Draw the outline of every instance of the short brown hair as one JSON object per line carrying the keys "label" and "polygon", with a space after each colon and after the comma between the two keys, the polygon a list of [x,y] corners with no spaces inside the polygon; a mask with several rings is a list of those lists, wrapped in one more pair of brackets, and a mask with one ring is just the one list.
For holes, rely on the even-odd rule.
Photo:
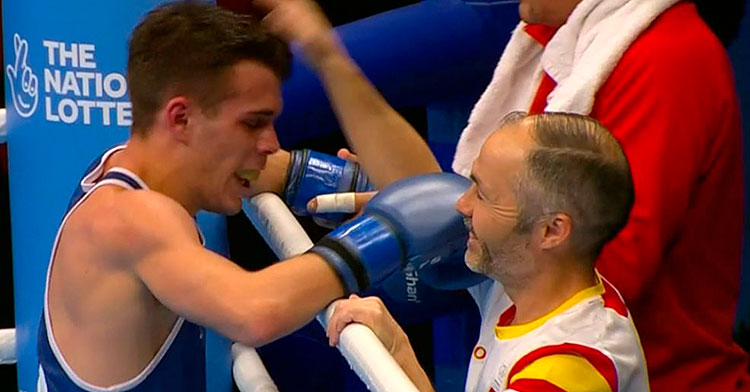
{"label": "short brown hair", "polygon": [[617,235],[627,222],[634,200],[634,190],[628,162],[620,145],[607,129],[594,119],[582,115],[563,113],[546,113],[527,117],[531,135],[536,144],[527,155],[525,169],[518,179],[516,191],[519,202],[519,230],[528,230],[543,215],[556,212],[565,212],[570,216],[573,223],[570,239],[571,248],[576,255],[590,261],[594,261],[605,244]]}
{"label": "short brown hair", "polygon": [[227,69],[241,60],[255,60],[268,67],[281,81],[289,74],[291,55],[287,44],[264,30],[254,18],[235,14],[205,2],[192,0],[166,3],[149,12],[133,31],[129,43],[127,73],[133,116],[132,133],[142,133],[153,124],[155,114],[170,95],[186,95],[196,100],[200,106],[209,109],[221,101],[229,88],[224,79]]}

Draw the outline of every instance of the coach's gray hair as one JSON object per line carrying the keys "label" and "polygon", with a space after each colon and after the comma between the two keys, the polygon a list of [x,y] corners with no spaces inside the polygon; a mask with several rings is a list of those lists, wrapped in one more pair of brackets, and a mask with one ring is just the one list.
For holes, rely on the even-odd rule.
{"label": "coach's gray hair", "polygon": [[562,113],[546,113],[521,119],[516,115],[508,123],[524,121],[529,125],[531,137],[536,142],[527,155],[525,168],[518,177],[515,190],[519,205],[519,217],[517,229],[523,232],[529,232],[534,224],[550,214],[561,212],[568,214],[571,218],[573,226],[570,237],[571,250],[579,257],[592,261],[598,256],[603,246],[617,234],[626,224],[634,201],[634,190],[628,162],[618,142],[605,127],[595,120],[582,115]]}

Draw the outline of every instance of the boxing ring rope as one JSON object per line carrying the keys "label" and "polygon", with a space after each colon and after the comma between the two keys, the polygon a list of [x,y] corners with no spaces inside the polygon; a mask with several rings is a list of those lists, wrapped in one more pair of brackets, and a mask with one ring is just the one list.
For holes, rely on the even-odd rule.
{"label": "boxing ring rope", "polygon": [[[338,349],[371,392],[397,391],[414,392],[419,391],[388,352],[372,330],[362,324],[349,324],[341,333]],[[244,212],[278,257],[283,260],[303,253],[312,247],[313,243],[280,198],[274,194],[264,193],[244,202],[243,207]],[[267,373],[259,359],[257,363],[252,360],[245,362],[252,366],[260,366],[254,371],[239,369],[242,365],[239,361],[235,361],[233,372],[239,389],[244,392],[276,391],[274,389],[257,389],[265,385],[241,384],[236,374],[255,373],[255,379],[263,379],[256,374]],[[335,301],[324,311],[318,314],[317,319],[325,329],[336,305]],[[253,349],[235,343],[233,350],[235,358],[252,350],[248,356],[257,355]]]}
{"label": "boxing ring rope", "polygon": [[[16,349],[16,333],[15,329],[0,329],[0,365],[7,364],[15,364],[17,360]],[[6,109],[2,108],[0,111],[0,144],[6,143],[7,138],[6,117]]]}
{"label": "boxing ring rope", "polygon": [[17,360],[16,349],[16,333],[15,329],[0,329],[0,365],[7,364],[15,364]]}
{"label": "boxing ring rope", "polygon": [[0,144],[6,143],[7,139],[6,117],[6,110],[7,109],[4,108],[0,109]]}
{"label": "boxing ring rope", "polygon": [[255,349],[246,346],[239,343],[234,343],[231,350],[233,359],[232,373],[236,384],[241,392],[279,392],[277,387],[268,373]]}

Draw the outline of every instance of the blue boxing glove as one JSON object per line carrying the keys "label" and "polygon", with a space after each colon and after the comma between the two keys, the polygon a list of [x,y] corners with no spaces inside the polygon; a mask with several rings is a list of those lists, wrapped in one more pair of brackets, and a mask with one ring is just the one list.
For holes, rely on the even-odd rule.
{"label": "blue boxing glove", "polygon": [[[389,277],[380,286],[374,287],[361,294],[361,296],[378,296],[384,303],[393,317],[402,325],[407,325],[427,321],[433,318],[447,313],[469,309],[476,306],[473,299],[467,290],[438,290],[412,279],[406,279],[400,272]],[[407,274],[407,278],[412,276]]]}
{"label": "blue boxing glove", "polygon": [[417,279],[425,285],[435,289],[444,290],[453,290],[466,289],[479,284],[489,279],[487,276],[473,272],[468,267],[465,262],[466,245],[463,248],[438,258],[434,258],[418,266],[414,266],[415,270],[413,274],[412,280]]}
{"label": "blue boxing glove", "polygon": [[[357,163],[348,161],[329,155],[306,149],[291,151],[287,176],[287,181],[283,191],[283,197],[286,203],[296,215],[307,216],[307,202],[318,195],[325,194],[347,192],[362,192],[374,190],[373,185]],[[314,219],[319,225],[331,228],[336,226],[345,220],[351,218],[352,214],[344,213],[328,213],[324,214],[315,214]]]}
{"label": "blue boxing glove", "polygon": [[[429,259],[413,260],[404,268],[403,272],[389,277],[382,285],[383,290],[395,301],[418,303],[425,301],[432,302],[432,296],[434,289],[443,290],[460,290],[469,288],[486,281],[488,277],[471,271],[465,263],[466,243],[468,239],[468,232],[463,241],[463,246],[455,248],[448,254],[439,254]],[[423,196],[422,202],[429,204],[434,196],[429,195]],[[465,192],[471,185],[470,181],[465,181],[465,185],[460,192]],[[437,237],[434,241],[441,241]]]}
{"label": "blue boxing glove", "polygon": [[323,256],[337,272],[348,292],[360,292],[381,282],[393,273],[402,269],[409,263],[415,266],[431,263],[433,259],[448,255],[465,248],[468,233],[461,215],[455,210],[455,203],[469,185],[469,180],[456,174],[434,173],[410,178],[396,182],[380,192],[366,205],[361,216],[336,228],[310,250]]}

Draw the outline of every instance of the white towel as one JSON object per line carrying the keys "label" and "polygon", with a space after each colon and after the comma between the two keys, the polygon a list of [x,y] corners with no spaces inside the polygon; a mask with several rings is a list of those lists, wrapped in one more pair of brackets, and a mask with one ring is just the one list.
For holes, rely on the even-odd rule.
{"label": "white towel", "polygon": [[625,51],[640,34],[662,13],[680,0],[582,0],[544,49],[524,31],[525,23],[521,22],[516,28],[494,72],[492,80],[472,110],[467,126],[461,134],[453,164],[453,171],[468,176],[472,164],[485,140],[498,126],[501,119],[511,111],[527,111],[531,105],[545,71],[554,79],[557,85],[548,98],[545,111],[570,112],[587,115],[591,112],[597,91],[607,79]]}

